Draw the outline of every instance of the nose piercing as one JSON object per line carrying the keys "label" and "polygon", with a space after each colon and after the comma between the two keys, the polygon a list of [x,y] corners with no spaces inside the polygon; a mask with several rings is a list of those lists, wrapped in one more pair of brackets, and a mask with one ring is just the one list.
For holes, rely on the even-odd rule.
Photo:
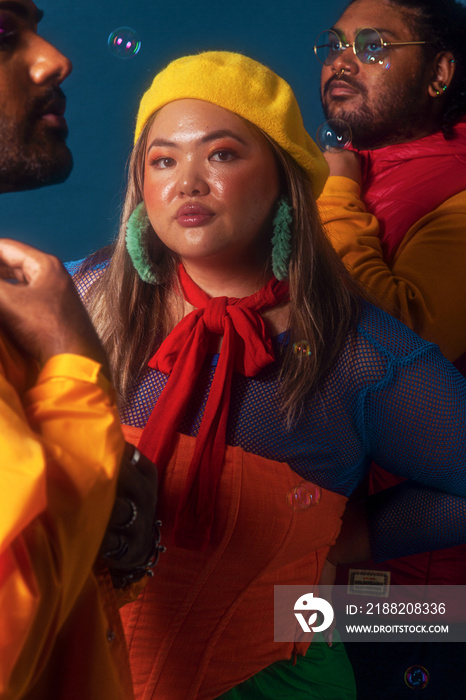
{"label": "nose piercing", "polygon": [[340,72],[336,71],[335,68],[332,67],[334,74],[338,77],[342,76],[346,71],[345,67],[344,69],[343,67]]}

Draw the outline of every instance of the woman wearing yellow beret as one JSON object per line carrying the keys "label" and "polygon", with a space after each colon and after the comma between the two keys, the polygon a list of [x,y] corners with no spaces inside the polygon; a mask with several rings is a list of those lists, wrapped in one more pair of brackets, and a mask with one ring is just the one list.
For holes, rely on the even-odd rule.
{"label": "woman wearing yellow beret", "polygon": [[[74,267],[76,281],[112,361],[126,436],[158,466],[160,477],[159,508],[166,551],[140,597],[122,610],[137,698],[167,700],[269,698],[355,698],[355,689],[343,646],[303,641],[274,641],[274,585],[317,585],[325,564],[374,555],[381,559],[462,542],[464,536],[458,526],[466,511],[465,382],[435,348],[367,302],[324,237],[314,204],[328,175],[325,160],[305,130],[298,105],[289,84],[266,67],[242,55],[226,52],[208,52],[176,60],[156,76],[140,104],[120,234],[115,244]],[[352,517],[354,531],[345,526],[336,545],[347,500],[363,477],[371,460],[416,482],[407,482],[379,503],[376,496],[368,503],[367,518]],[[439,517],[429,531],[425,515],[436,510],[451,513],[451,521]],[[419,526],[415,531],[403,525],[407,512]]]}

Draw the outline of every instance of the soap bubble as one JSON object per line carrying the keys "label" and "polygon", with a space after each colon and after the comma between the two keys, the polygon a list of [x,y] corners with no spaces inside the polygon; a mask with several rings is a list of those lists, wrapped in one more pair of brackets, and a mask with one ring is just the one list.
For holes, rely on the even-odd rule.
{"label": "soap bubble", "polygon": [[365,70],[371,73],[379,74],[383,73],[390,68],[390,61],[388,55],[380,57],[370,55],[368,59],[363,65]]}
{"label": "soap bubble", "polygon": [[322,151],[335,152],[341,151],[347,146],[351,144],[352,134],[350,125],[345,121],[341,119],[329,119],[320,126],[317,131],[317,142]]}
{"label": "soap bubble", "polygon": [[119,58],[126,59],[131,58],[137,55],[141,47],[141,43],[139,36],[135,30],[129,27],[121,27],[112,31],[108,38],[108,45],[110,50],[113,55]]}
{"label": "soap bubble", "polygon": [[427,670],[422,666],[418,665],[413,665],[406,670],[404,677],[406,685],[410,688],[415,689],[424,689],[427,685],[429,681],[429,674]]}
{"label": "soap bubble", "polygon": [[321,490],[319,486],[307,481],[302,481],[288,492],[287,497],[287,503],[293,511],[304,510],[319,503],[321,498]]}
{"label": "soap bubble", "polygon": [[310,344],[306,341],[304,339],[293,344],[293,350],[295,354],[299,355],[301,354],[305,356],[310,356],[311,354]]}

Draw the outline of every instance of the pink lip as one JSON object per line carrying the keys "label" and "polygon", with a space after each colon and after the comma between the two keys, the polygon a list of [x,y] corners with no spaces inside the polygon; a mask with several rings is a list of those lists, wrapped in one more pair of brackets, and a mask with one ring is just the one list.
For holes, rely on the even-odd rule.
{"label": "pink lip", "polygon": [[50,126],[61,129],[67,129],[67,124],[66,119],[62,116],[57,114],[51,113],[41,114],[40,119],[48,123]]}
{"label": "pink lip", "polygon": [[57,97],[49,101],[40,111],[39,118],[51,126],[63,130],[67,130],[67,123],[64,117],[66,106],[66,99]]}
{"label": "pink lip", "polygon": [[177,212],[175,217],[179,224],[185,227],[193,227],[202,225],[214,216],[214,213],[209,209],[198,204],[185,204],[180,207]]}
{"label": "pink lip", "polygon": [[344,81],[335,81],[330,84],[328,90],[328,94],[332,97],[338,97],[353,96],[358,93],[358,90],[354,88]]}

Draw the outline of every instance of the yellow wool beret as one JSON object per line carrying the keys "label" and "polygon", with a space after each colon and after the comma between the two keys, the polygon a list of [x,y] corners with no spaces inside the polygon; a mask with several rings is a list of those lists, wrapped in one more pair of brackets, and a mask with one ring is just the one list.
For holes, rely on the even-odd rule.
{"label": "yellow wool beret", "polygon": [[147,121],[153,113],[169,103],[180,99],[193,98],[207,101],[224,108],[244,118],[261,129],[294,158],[308,175],[315,198],[321,193],[328,174],[328,166],[320,150],[305,130],[299,106],[292,90],[288,83],[264,65],[246,56],[232,52],[211,51],[184,57],[173,61],[155,77],[150,87],[142,97],[138,111],[134,141],[138,139]]}

